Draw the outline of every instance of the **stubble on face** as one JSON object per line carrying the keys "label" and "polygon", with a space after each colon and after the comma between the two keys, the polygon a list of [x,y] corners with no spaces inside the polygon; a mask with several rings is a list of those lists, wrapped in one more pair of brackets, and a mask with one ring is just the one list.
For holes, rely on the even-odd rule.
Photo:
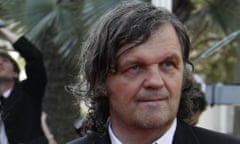
{"label": "stubble on face", "polygon": [[183,74],[183,65],[181,49],[176,33],[172,26],[169,24],[165,24],[152,34],[148,41],[130,50],[126,53],[120,56],[119,61],[119,72],[108,77],[107,79],[107,83],[112,93],[110,97],[110,114],[113,127],[117,132],[117,134],[122,132],[129,133],[130,131],[140,133],[140,131],[144,132],[153,130],[164,131],[169,128],[173,120],[175,119],[178,108],[180,97]]}

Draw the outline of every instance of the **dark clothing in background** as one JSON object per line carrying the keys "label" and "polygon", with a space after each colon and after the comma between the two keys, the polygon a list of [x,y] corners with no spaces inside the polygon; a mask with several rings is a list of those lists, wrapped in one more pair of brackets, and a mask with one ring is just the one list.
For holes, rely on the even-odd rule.
{"label": "dark clothing in background", "polygon": [[13,44],[14,49],[19,52],[21,56],[25,59],[26,63],[25,69],[26,71],[27,79],[20,82],[16,83],[9,97],[5,101],[2,108],[2,118],[4,122],[7,137],[10,144],[17,144],[21,143],[28,144],[36,144],[40,143],[43,144],[48,143],[41,128],[41,117],[42,107],[41,107],[47,81],[47,78],[45,69],[40,51],[25,38],[21,37],[17,42]]}

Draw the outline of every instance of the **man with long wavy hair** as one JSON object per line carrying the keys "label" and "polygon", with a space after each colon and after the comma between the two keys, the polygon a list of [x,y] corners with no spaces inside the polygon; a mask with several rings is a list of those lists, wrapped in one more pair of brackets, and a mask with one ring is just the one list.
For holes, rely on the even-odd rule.
{"label": "man with long wavy hair", "polygon": [[79,139],[73,141],[68,144],[169,144],[208,144],[212,143],[225,144],[237,144],[239,141],[224,135],[199,128],[192,127],[180,120],[188,117],[191,110],[190,102],[188,98],[182,98],[181,93],[185,85],[185,79],[184,72],[187,64],[190,64],[189,59],[189,39],[184,29],[182,24],[173,14],[162,8],[158,8],[149,4],[142,3],[138,4],[121,4],[103,16],[95,25],[90,32],[83,46],[83,50],[81,60],[81,65],[80,82],[72,87],[73,92],[86,102],[89,108],[83,127],[87,134]]}

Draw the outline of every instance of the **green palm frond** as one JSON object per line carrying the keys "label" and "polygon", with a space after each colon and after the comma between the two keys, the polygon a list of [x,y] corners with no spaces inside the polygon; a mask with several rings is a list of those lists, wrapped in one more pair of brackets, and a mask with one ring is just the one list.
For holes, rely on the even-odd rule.
{"label": "green palm frond", "polygon": [[[119,3],[124,1],[122,0],[62,0],[4,0],[0,0],[0,11],[3,7],[5,12],[0,15],[5,20],[9,21],[9,23],[15,23],[15,29],[22,29],[32,41],[38,45],[43,42],[44,37],[48,34],[50,28],[55,33],[52,36],[52,41],[56,44],[58,49],[56,51],[62,56],[63,60],[67,63],[75,63],[75,57],[80,54],[82,41],[84,36],[87,32],[90,26],[104,13],[111,8],[117,5]],[[140,2],[140,0],[126,0],[123,2]]]}
{"label": "green palm frond", "polygon": [[240,14],[239,16],[240,11],[239,6],[240,8],[240,1],[238,0],[230,0],[232,1],[226,0],[210,0],[208,1],[209,9],[209,14],[211,17],[212,21],[218,24],[223,30],[226,34],[228,34],[232,32],[240,29],[239,25],[240,23]]}

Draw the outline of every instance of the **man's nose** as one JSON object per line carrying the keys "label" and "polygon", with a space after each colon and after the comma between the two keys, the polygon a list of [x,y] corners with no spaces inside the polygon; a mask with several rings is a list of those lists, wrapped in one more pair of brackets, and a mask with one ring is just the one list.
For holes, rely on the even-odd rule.
{"label": "man's nose", "polygon": [[158,89],[162,87],[163,87],[164,84],[163,75],[160,70],[159,66],[158,65],[154,65],[156,66],[149,67],[146,74],[144,82],[144,87],[154,89]]}

